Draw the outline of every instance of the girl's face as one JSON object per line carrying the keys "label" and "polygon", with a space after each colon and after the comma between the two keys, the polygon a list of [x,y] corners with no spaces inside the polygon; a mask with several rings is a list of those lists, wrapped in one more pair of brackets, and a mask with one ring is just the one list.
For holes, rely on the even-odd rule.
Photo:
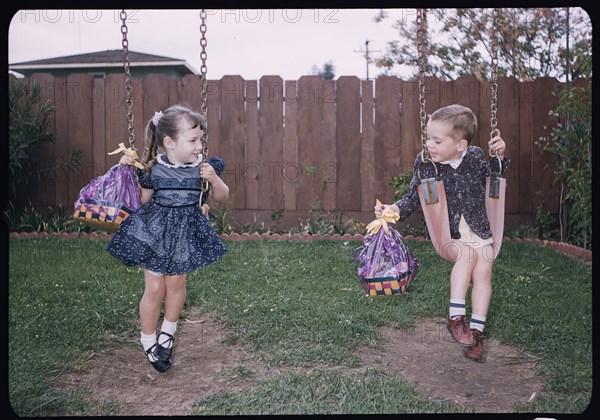
{"label": "girl's face", "polygon": [[199,125],[192,126],[192,124],[187,118],[183,117],[178,124],[178,135],[176,140],[166,136],[164,143],[167,156],[170,162],[175,165],[179,165],[192,163],[196,161],[202,152],[203,148],[201,140],[203,133]]}
{"label": "girl's face", "polygon": [[457,141],[452,136],[452,125],[446,121],[435,120],[433,121],[430,120],[427,124],[427,138],[426,145],[432,161],[436,162],[440,162],[459,159],[462,153],[469,143],[464,139]]}

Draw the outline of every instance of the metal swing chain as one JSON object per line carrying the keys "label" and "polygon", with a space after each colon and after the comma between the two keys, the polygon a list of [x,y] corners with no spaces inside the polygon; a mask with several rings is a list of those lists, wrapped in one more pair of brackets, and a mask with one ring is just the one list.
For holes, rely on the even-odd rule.
{"label": "metal swing chain", "polygon": [[[491,131],[490,134],[490,141],[497,133],[497,103],[498,99],[497,95],[498,91],[497,75],[498,59],[498,9],[494,8],[492,12],[491,44],[491,89],[490,122]],[[496,152],[490,150],[488,154],[492,157],[496,155]]]}
{"label": "metal swing chain", "polygon": [[426,146],[426,118],[425,95],[425,82],[426,56],[425,49],[427,41],[426,22],[426,9],[421,8],[417,10],[416,24],[417,26],[417,45],[418,55],[419,77],[419,98],[420,131],[422,150],[421,159],[423,163],[429,161],[429,155]]}
{"label": "metal swing chain", "polygon": [[[207,56],[206,50],[207,42],[206,34],[207,28],[206,24],[207,14],[205,9],[200,9],[200,17],[201,23],[199,28],[201,35],[200,43],[201,49],[200,57],[201,61],[201,66],[200,70],[201,76],[201,113],[206,117],[205,126],[201,140],[202,141],[203,149],[202,153],[204,162],[208,162],[208,126],[207,103],[207,68],[206,64]],[[209,184],[206,179],[202,179],[201,188],[203,193],[207,192],[209,188]]]}
{"label": "metal swing chain", "polygon": [[127,111],[129,144],[131,148],[135,151],[135,139],[134,126],[133,107],[131,79],[129,55],[127,34],[128,30],[126,23],[127,17],[127,12],[123,9],[120,13],[120,17],[122,22],[121,28],[121,32],[123,36],[122,41],[124,71],[125,93],[125,103]]}
{"label": "metal swing chain", "polygon": [[[434,204],[439,202],[436,184],[438,177],[438,172],[437,167],[431,159],[426,146],[426,122],[425,85],[425,75],[427,59],[426,51],[427,45],[427,32],[426,13],[427,9],[421,8],[417,10],[416,24],[417,26],[417,42],[419,75],[419,105],[420,127],[421,143],[422,147],[421,156],[421,161],[417,169],[417,175],[421,181],[422,190],[424,195],[425,204]],[[420,166],[425,163],[431,163],[435,171],[435,175],[433,178],[421,179]]]}
{"label": "metal swing chain", "polygon": [[[491,129],[490,136],[490,140],[494,138],[498,133],[497,124],[497,105],[498,99],[497,94],[498,88],[497,77],[498,55],[498,9],[494,8],[492,12],[491,43],[491,93],[490,116],[490,125]],[[502,165],[500,158],[496,151],[488,150],[490,158],[490,170],[491,168],[491,160],[495,157],[498,164],[498,171],[491,171],[489,179],[489,188],[488,197],[494,199],[499,199],[500,195],[500,181]]]}

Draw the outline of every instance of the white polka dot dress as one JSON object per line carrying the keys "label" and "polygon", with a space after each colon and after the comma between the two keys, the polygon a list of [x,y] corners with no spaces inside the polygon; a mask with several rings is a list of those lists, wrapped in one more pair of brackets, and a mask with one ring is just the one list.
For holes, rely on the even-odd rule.
{"label": "white polka dot dress", "polygon": [[[159,155],[156,164],[152,167],[150,176],[139,173],[141,187],[154,189],[152,200],[141,207],[123,222],[109,243],[107,249],[109,253],[128,266],[138,265],[154,272],[169,275],[177,275],[191,272],[199,268],[213,263],[227,252],[218,235],[199,209],[200,187],[199,167],[201,156],[196,163],[181,165],[171,165],[164,155]],[[215,169],[219,176],[225,167],[221,158],[212,158],[208,161]]]}

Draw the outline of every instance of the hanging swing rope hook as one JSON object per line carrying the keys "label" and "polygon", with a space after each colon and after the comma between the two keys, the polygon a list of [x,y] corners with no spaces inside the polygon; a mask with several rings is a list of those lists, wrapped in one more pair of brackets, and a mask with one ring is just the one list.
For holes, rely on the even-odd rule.
{"label": "hanging swing rope hook", "polygon": [[425,164],[429,163],[433,166],[435,173],[435,175],[433,179],[437,180],[438,178],[438,172],[437,165],[429,158],[423,158],[423,154],[421,152],[420,157],[421,155],[421,160],[418,165],[417,168],[417,175],[420,181],[422,181],[421,172],[420,170],[422,165]]}

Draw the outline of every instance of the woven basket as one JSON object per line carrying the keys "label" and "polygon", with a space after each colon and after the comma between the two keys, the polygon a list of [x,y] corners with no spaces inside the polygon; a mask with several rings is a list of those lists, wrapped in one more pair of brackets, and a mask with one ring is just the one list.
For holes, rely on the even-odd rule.
{"label": "woven basket", "polygon": [[367,278],[361,279],[361,284],[368,295],[372,297],[376,296],[380,296],[403,295],[407,293],[408,288],[416,273],[416,267],[411,271],[405,273],[400,277],[385,277]]}
{"label": "woven basket", "polygon": [[111,233],[116,232],[122,222],[130,216],[133,212],[133,211],[123,206],[115,206],[115,204],[107,202],[88,201],[81,204],[73,213],[73,219],[77,220],[98,229]]}

